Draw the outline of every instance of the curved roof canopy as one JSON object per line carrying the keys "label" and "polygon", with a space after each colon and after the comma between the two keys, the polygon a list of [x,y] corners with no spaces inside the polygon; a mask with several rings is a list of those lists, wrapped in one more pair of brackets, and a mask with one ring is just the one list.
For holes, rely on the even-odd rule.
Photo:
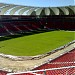
{"label": "curved roof canopy", "polygon": [[12,4],[8,4],[0,3],[0,15],[74,15],[75,13],[75,6],[71,6],[57,7],[36,7],[26,6],[16,5]]}

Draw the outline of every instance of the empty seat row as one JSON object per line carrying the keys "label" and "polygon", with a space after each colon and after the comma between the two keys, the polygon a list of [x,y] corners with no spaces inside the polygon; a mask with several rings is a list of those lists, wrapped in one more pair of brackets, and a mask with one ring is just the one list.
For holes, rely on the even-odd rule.
{"label": "empty seat row", "polygon": [[73,50],[57,58],[53,60],[48,63],[46,63],[35,68],[34,69],[34,70],[38,70],[51,68],[55,68],[68,66],[75,66],[75,49],[73,49]]}
{"label": "empty seat row", "polygon": [[16,33],[29,32],[35,31],[42,30],[43,27],[39,24],[41,23],[38,24],[38,22],[23,22],[25,21],[19,22],[20,21],[16,22],[2,22],[0,23],[2,27],[0,27],[0,34],[7,33],[11,33],[9,34],[14,33]]}

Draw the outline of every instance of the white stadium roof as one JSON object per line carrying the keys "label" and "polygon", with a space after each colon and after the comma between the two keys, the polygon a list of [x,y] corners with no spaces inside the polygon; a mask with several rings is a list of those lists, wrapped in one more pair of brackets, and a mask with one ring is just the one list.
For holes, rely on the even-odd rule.
{"label": "white stadium roof", "polygon": [[75,13],[75,6],[70,6],[56,7],[39,7],[25,6],[18,5],[10,4],[0,3],[0,15],[74,15]]}

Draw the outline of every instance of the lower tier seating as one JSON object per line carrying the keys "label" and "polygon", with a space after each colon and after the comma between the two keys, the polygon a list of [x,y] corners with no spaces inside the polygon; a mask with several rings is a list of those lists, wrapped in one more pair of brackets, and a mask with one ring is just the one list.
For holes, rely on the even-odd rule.
{"label": "lower tier seating", "polygon": [[75,66],[75,49],[73,49],[73,50],[57,58],[53,60],[48,63],[46,63],[42,65],[41,65],[38,67],[34,68],[34,70],[38,70],[51,68],[55,68],[68,66]]}

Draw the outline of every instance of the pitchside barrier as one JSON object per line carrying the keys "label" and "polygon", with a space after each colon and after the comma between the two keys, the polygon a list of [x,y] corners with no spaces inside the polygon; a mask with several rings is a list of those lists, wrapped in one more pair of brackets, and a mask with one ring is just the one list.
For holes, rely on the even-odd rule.
{"label": "pitchside barrier", "polygon": [[9,73],[6,75],[75,75],[75,66],[68,66],[66,67],[54,68],[47,69],[37,70],[24,72],[13,73]]}

